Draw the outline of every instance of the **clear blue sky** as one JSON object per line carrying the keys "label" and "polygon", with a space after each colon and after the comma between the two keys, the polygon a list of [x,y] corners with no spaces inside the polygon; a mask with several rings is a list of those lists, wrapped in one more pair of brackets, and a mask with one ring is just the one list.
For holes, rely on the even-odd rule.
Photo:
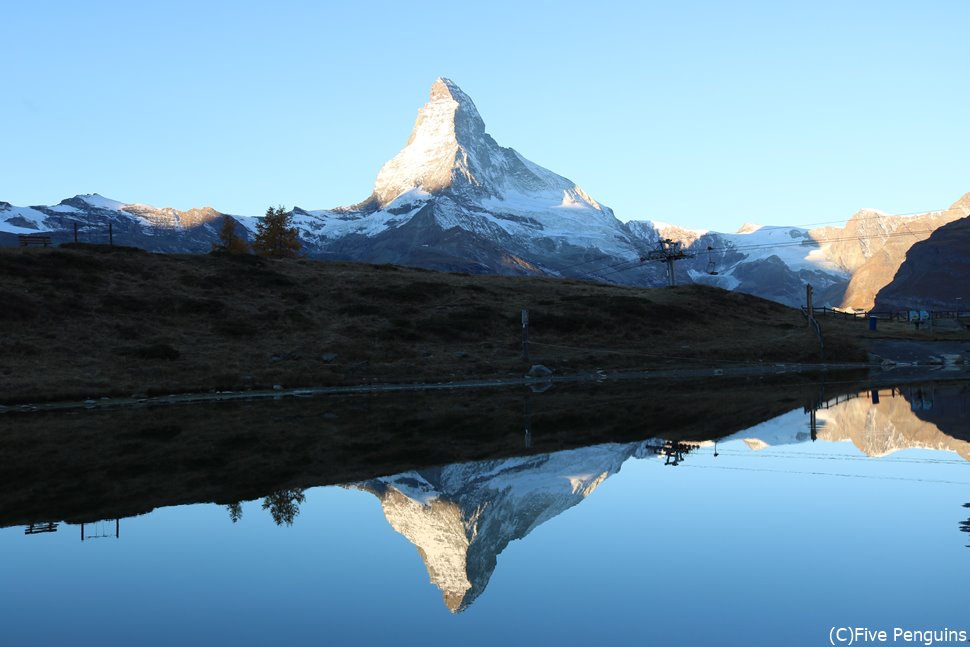
{"label": "clear blue sky", "polygon": [[627,2],[206,2],[6,2],[0,12],[0,198],[18,205],[50,204],[78,193],[97,192],[119,200],[185,208],[206,205],[234,214],[260,214],[272,203],[324,209],[365,199],[380,166],[401,148],[436,76],[450,76],[472,97],[496,141],[577,182],[623,220],[653,218],[696,227],[733,230],[744,222],[799,224],[846,218],[861,206],[908,212],[948,206],[970,188],[970,53],[966,38],[970,9],[968,2],[641,3]]}

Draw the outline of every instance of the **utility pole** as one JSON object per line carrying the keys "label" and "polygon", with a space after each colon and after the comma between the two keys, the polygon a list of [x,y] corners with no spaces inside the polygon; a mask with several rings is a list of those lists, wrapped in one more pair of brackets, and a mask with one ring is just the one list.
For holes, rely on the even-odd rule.
{"label": "utility pole", "polygon": [[806,313],[809,325],[810,328],[814,319],[813,294],[813,286],[810,284],[806,284]]}
{"label": "utility pole", "polygon": [[664,262],[667,267],[668,286],[673,288],[676,284],[674,269],[674,262],[680,260],[696,257],[696,253],[684,251],[682,242],[667,238],[658,240],[657,249],[640,258],[640,262],[651,261],[655,261]]}

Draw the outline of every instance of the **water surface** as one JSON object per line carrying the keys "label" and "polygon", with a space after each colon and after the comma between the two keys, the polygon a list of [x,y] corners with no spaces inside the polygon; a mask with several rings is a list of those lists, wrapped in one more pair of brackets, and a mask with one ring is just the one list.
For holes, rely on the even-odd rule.
{"label": "water surface", "polygon": [[524,644],[826,644],[831,626],[969,629],[965,588],[969,573],[970,453],[967,386],[960,383],[850,392],[796,408],[713,440],[669,440],[659,436],[542,452],[523,449],[524,454],[430,466],[331,486],[280,488],[252,500],[162,507],[138,516],[85,522],[58,520],[54,531],[25,534],[25,525],[0,529],[4,644]]}

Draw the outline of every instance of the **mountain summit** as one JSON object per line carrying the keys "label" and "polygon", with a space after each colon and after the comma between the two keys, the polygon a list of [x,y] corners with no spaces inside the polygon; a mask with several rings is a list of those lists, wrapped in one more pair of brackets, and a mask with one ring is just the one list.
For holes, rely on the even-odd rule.
{"label": "mountain summit", "polygon": [[610,210],[593,199],[574,182],[532,162],[511,148],[502,147],[488,134],[482,118],[470,97],[449,79],[439,78],[432,85],[428,101],[420,110],[405,147],[379,170],[371,197],[356,206],[317,211],[296,210],[298,226],[310,235],[303,238],[332,256],[456,271],[562,275],[562,269],[584,264],[582,276],[594,277],[596,269],[638,259],[638,249],[625,227]]}
{"label": "mountain summit", "polygon": [[429,102],[421,109],[405,148],[383,166],[378,174],[374,188],[374,195],[381,207],[385,207],[401,194],[416,187],[431,194],[463,181],[471,186],[480,185],[480,179],[475,176],[481,174],[476,158],[480,156],[485,137],[494,146],[494,141],[485,132],[485,125],[471,99],[458,86],[448,79],[440,78],[432,85]]}
{"label": "mountain summit", "polygon": [[374,189],[374,196],[381,207],[385,207],[401,195],[414,189],[431,194],[450,190],[472,201],[492,198],[505,202],[525,196],[535,199],[538,194],[546,194],[551,207],[582,207],[603,212],[603,207],[572,182],[527,160],[512,149],[499,146],[493,138],[485,132],[485,124],[471,98],[449,79],[439,77],[431,87],[429,102],[421,108],[406,146],[379,171]]}

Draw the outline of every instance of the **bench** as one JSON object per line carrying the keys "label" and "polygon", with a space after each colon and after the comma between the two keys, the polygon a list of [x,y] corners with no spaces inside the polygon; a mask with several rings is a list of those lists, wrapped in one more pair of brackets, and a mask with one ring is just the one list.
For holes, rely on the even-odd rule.
{"label": "bench", "polygon": [[26,247],[32,245],[42,245],[43,247],[47,247],[51,246],[51,236],[47,235],[18,235],[19,245],[22,247]]}

